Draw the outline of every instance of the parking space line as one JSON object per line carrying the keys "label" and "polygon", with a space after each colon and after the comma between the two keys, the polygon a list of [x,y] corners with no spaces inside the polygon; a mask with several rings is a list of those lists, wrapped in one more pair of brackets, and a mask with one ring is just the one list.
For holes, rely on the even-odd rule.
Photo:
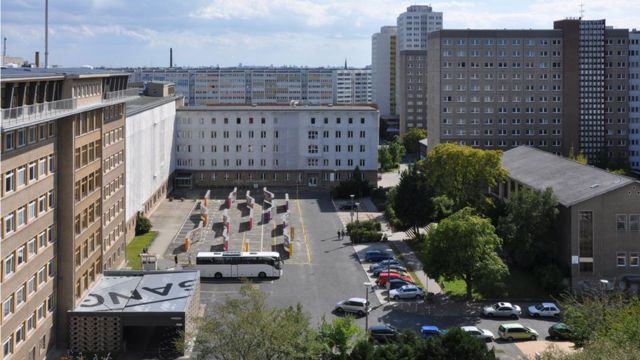
{"label": "parking space line", "polygon": [[303,214],[302,211],[299,200],[299,194],[297,188],[296,190],[296,201],[299,213],[300,221],[302,229],[303,237],[306,249],[307,255],[308,263],[311,264],[311,255],[310,248],[308,242],[306,231],[304,224]]}
{"label": "parking space line", "polygon": [[246,230],[245,232],[243,232],[242,242],[241,243],[241,247],[240,251],[244,251],[245,247],[246,234]]}
{"label": "parking space line", "polygon": [[276,231],[276,225],[274,221],[273,225],[272,242],[272,247],[275,247],[276,245],[277,239],[275,233],[276,235],[275,229]]}

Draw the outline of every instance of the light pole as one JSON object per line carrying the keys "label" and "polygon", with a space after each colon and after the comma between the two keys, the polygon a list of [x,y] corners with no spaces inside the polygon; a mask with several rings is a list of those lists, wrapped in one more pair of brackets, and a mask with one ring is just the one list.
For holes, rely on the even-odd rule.
{"label": "light pole", "polygon": [[356,222],[359,222],[359,209],[360,203],[358,202],[355,203],[356,218]]}
{"label": "light pole", "polygon": [[365,312],[365,330],[368,331],[368,318],[369,314],[368,307],[369,302],[368,300],[369,296],[369,292],[372,285],[373,284],[369,282],[365,282],[364,285],[366,290],[366,294],[365,297],[366,301],[365,305],[367,308]]}
{"label": "light pole", "polygon": [[350,213],[351,219],[351,223],[353,223],[353,219],[354,205],[354,199],[355,195],[353,194],[350,195],[351,203]]}

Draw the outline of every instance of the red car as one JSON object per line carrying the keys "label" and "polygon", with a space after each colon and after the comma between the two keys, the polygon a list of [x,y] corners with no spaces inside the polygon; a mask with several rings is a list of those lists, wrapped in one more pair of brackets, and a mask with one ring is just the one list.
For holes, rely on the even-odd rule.
{"label": "red car", "polygon": [[390,278],[392,279],[395,278],[405,280],[403,281],[413,282],[412,278],[409,276],[403,275],[393,272],[389,273],[385,272],[380,274],[376,282],[378,286],[382,287],[386,286],[386,285]]}

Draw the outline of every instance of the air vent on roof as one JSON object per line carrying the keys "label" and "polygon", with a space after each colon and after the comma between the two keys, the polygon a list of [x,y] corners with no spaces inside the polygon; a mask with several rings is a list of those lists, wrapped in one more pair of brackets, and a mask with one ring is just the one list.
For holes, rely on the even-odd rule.
{"label": "air vent on roof", "polygon": [[599,186],[599,184],[594,184],[589,187],[593,189],[594,188],[600,187]]}

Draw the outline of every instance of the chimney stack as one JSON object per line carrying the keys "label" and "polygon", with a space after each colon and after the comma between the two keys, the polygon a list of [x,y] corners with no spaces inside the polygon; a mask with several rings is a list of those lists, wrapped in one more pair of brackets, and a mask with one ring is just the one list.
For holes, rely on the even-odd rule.
{"label": "chimney stack", "polygon": [[168,67],[172,68],[173,66],[173,55],[172,48],[170,48],[170,66]]}
{"label": "chimney stack", "polygon": [[40,55],[39,51],[36,51],[35,54],[35,65],[38,69],[40,66]]}

